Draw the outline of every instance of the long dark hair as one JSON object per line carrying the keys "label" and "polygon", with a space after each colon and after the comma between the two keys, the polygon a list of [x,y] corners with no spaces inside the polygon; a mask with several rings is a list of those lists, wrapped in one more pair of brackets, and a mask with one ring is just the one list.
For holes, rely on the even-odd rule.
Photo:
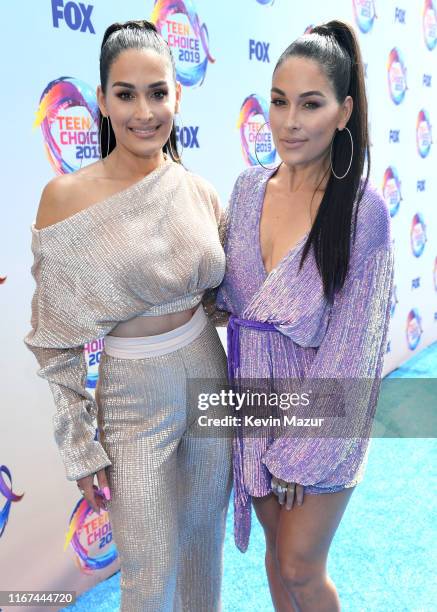
{"label": "long dark hair", "polygon": [[[106,29],[102,40],[100,58],[100,83],[103,93],[106,93],[108,78],[111,65],[122,51],[129,49],[152,49],[167,58],[171,65],[174,82],[176,83],[176,71],[174,59],[169,46],[158,32],[154,24],[145,20],[129,21],[123,23],[114,23]],[[115,135],[109,118],[104,120],[100,110],[98,115],[99,125],[99,142],[103,144],[100,157],[104,158],[112,152],[116,145]],[[174,123],[169,137],[163,148],[164,153],[168,153],[173,160],[180,163],[181,159],[178,152],[175,126]]]}
{"label": "long dark hair", "polygon": [[[318,62],[333,87],[337,101],[341,104],[348,95],[353,98],[353,109],[347,125],[352,135],[354,152],[350,169],[345,178],[340,180],[331,173],[313,225],[304,247],[300,264],[300,269],[312,245],[315,258],[323,283],[324,293],[329,302],[332,303],[335,293],[342,288],[348,270],[351,248],[350,239],[353,226],[353,240],[355,235],[358,207],[368,183],[370,168],[367,109],[363,64],[358,42],[353,30],[348,24],[335,20],[311,29],[310,33],[303,35],[292,43],[281,55],[276,65],[275,70],[289,57],[304,57]],[[351,146],[348,131],[344,130],[335,134],[332,147],[332,164],[337,175],[342,176],[346,171],[350,162]],[[362,179],[366,157],[368,158],[366,176]],[[354,222],[352,216],[355,202],[356,207]]]}

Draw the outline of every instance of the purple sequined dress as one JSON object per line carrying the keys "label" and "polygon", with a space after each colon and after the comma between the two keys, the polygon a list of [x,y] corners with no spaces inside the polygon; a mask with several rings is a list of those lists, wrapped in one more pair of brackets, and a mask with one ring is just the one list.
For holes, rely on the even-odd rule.
{"label": "purple sequined dress", "polygon": [[[312,379],[347,380],[366,379],[365,392],[347,394],[345,422],[354,424],[371,420],[376,406],[386,345],[393,274],[393,257],[390,234],[390,216],[385,203],[379,194],[368,185],[359,207],[355,241],[352,247],[349,270],[342,290],[336,294],[333,304],[329,305],[323,294],[322,281],[311,249],[300,272],[298,266],[307,234],[293,247],[270,273],[266,273],[261,254],[259,238],[259,223],[267,182],[273,172],[258,167],[245,170],[237,179],[227,212],[225,247],[227,265],[225,277],[217,295],[216,308],[229,312],[240,320],[267,324],[258,330],[257,324],[241,325],[236,336],[233,325],[230,360],[240,379],[298,379],[304,384]],[[295,437],[289,434],[275,437],[274,431],[263,437],[237,435],[234,442],[234,533],[236,544],[241,551],[246,551],[249,542],[251,515],[251,496],[260,497],[271,493],[271,475],[304,485],[306,494],[331,492],[354,486],[362,479],[369,448],[369,437],[348,437],[346,428],[344,435]]]}

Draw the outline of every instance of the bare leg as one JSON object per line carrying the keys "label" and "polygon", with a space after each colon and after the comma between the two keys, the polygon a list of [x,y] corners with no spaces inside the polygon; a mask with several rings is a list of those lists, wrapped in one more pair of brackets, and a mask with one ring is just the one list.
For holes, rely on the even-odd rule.
{"label": "bare leg", "polygon": [[277,562],[276,547],[277,532],[281,510],[280,506],[275,495],[271,494],[261,498],[252,498],[252,502],[259,521],[263,527],[266,543],[266,548],[265,563],[270,592],[275,610],[283,612],[294,612],[295,609],[291,602],[289,593],[281,579]]}
{"label": "bare leg", "polygon": [[277,535],[277,555],[279,571],[282,581],[296,604],[299,612],[338,612],[340,608],[339,598],[334,584],[327,574],[326,564],[330,545],[354,489],[351,488],[341,492],[317,495],[306,494],[302,507],[295,505],[289,512],[282,506]]}
{"label": "bare leg", "polygon": [[339,598],[334,584],[327,574],[326,565],[330,545],[354,488],[336,493],[316,495],[305,494],[303,506],[295,505],[288,512],[284,506],[280,506],[275,496],[271,495],[267,497],[253,500],[257,515],[265,531],[268,551],[266,558],[266,565],[273,602],[278,612],[290,612],[296,610],[300,612],[338,612],[340,608]]}

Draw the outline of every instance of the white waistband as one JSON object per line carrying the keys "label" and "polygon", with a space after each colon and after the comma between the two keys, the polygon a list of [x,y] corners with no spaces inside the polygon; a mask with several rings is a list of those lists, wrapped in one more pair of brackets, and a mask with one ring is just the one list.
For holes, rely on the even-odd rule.
{"label": "white waistband", "polygon": [[105,337],[105,352],[109,355],[113,357],[129,359],[139,359],[167,354],[177,350],[187,345],[200,335],[204,328],[208,320],[203,308],[202,304],[200,304],[191,319],[186,323],[168,332],[151,336],[137,337],[118,337],[109,335]]}

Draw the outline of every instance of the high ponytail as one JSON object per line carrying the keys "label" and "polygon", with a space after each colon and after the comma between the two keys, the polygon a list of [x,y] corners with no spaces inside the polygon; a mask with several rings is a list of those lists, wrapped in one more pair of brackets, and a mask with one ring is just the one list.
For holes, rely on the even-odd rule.
{"label": "high ponytail", "polygon": [[[289,57],[304,57],[315,61],[319,64],[332,86],[339,104],[343,103],[347,95],[353,98],[353,109],[347,125],[353,139],[353,155],[350,169],[344,179],[338,179],[331,173],[313,225],[303,250],[300,264],[301,268],[312,245],[323,284],[325,297],[332,303],[335,293],[341,289],[344,283],[349,265],[351,246],[350,238],[352,233],[354,239],[359,204],[367,186],[370,170],[370,157],[368,131],[367,108],[363,63],[357,38],[351,26],[341,21],[331,21],[323,25],[314,27],[309,33],[302,36],[292,43],[279,58],[275,70]],[[332,164],[337,175],[342,176],[348,168],[351,156],[351,143],[347,130],[342,130],[334,135],[332,147]],[[355,205],[355,217],[352,219]],[[366,172],[363,176],[366,161]]]}
{"label": "high ponytail", "polygon": [[[123,23],[114,23],[107,28],[102,39],[100,58],[100,84],[103,92],[106,93],[108,79],[111,66],[122,51],[130,49],[152,49],[167,58],[170,63],[174,82],[176,83],[176,69],[174,59],[169,46],[159,33],[155,25],[145,20],[129,21]],[[101,157],[103,158],[110,154],[116,145],[115,135],[109,119],[104,119],[99,110],[99,141],[101,145]],[[163,147],[163,151],[171,156],[173,160],[180,163],[180,157],[177,150],[177,143],[175,126],[173,125],[169,138]]]}

